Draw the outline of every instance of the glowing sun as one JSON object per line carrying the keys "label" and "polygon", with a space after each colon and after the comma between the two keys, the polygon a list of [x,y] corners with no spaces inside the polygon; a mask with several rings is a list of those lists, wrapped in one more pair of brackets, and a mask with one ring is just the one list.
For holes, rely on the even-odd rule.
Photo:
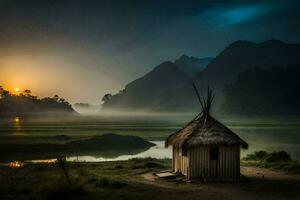
{"label": "glowing sun", "polygon": [[15,88],[14,90],[15,92],[19,92],[20,89],[19,88]]}
{"label": "glowing sun", "polygon": [[14,120],[16,122],[20,122],[20,118],[19,117],[15,117]]}

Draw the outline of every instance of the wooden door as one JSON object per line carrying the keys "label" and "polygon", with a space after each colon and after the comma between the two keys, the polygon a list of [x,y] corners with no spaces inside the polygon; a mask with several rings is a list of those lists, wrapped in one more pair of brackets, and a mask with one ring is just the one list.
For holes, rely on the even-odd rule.
{"label": "wooden door", "polygon": [[219,155],[219,148],[217,147],[211,147],[209,153],[210,153],[209,157],[210,157],[209,165],[210,173],[209,173],[211,178],[217,178],[218,176],[218,171]]}

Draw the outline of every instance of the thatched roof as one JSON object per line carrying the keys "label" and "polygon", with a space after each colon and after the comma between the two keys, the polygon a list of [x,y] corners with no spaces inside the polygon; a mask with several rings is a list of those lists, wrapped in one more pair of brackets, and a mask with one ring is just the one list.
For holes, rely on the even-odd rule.
{"label": "thatched roof", "polygon": [[176,147],[185,148],[202,145],[221,145],[219,144],[228,145],[240,145],[244,148],[248,148],[248,144],[244,141],[237,135],[224,125],[209,115],[203,114],[199,114],[195,119],[190,122],[184,127],[168,137],[165,142],[165,146],[167,147],[171,145]]}
{"label": "thatched roof", "polygon": [[214,95],[208,87],[206,99],[200,96],[200,94],[197,89],[196,84],[192,83],[199,101],[202,108],[202,112],[193,120],[184,127],[168,137],[165,142],[165,146],[167,147],[171,145],[176,147],[185,148],[202,145],[221,145],[219,144],[228,145],[240,145],[244,148],[248,148],[248,144],[244,141],[237,135],[224,125],[215,119],[210,115],[210,111],[214,97]]}

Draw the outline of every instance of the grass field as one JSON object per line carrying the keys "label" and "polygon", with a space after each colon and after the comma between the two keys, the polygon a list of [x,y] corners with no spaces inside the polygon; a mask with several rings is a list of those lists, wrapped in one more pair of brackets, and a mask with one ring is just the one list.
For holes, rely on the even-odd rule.
{"label": "grass field", "polygon": [[142,159],[134,159],[129,161],[94,163],[67,163],[66,166],[71,181],[71,185],[69,184],[65,175],[57,163],[37,164],[30,164],[19,167],[15,167],[1,166],[0,175],[0,199],[56,199],[61,198],[66,199],[73,198],[80,199],[82,198],[87,199],[91,198],[100,199],[104,198],[107,199],[149,199],[152,195],[140,193],[132,182],[132,178],[139,176],[141,174],[153,171],[165,170],[170,168],[170,160]]}
{"label": "grass field", "polygon": [[[66,162],[67,176],[57,163],[29,163],[22,166],[17,161],[9,166],[0,165],[0,199],[108,199],[112,200],[117,199],[165,199],[179,200],[186,199],[264,199],[299,199],[300,184],[299,165],[297,161],[284,162],[242,161],[241,173],[247,178],[238,183],[188,183],[184,181],[171,182],[154,180],[152,173],[171,169],[171,161],[167,159],[160,160],[147,158],[149,159],[134,159],[126,161],[87,163]],[[22,121],[18,124],[8,122],[0,123],[0,144],[16,144],[20,145],[31,144],[63,144],[74,140],[85,139],[91,136],[114,132],[123,135],[136,135],[148,140],[164,140],[166,136],[172,133],[183,125],[183,122],[171,122],[149,119],[124,119],[112,121],[108,119],[85,119],[61,122],[53,121]],[[257,150],[265,150],[269,152],[281,150],[287,151],[295,161],[300,159],[300,124],[298,119],[292,120],[281,119],[271,120],[263,120],[250,121],[237,120],[222,120],[249,144],[249,150],[241,152],[242,157]],[[18,160],[15,152],[8,157],[12,160]],[[41,156],[39,151],[35,151],[37,158]],[[67,135],[65,138],[56,135]],[[24,148],[19,150],[22,154]],[[67,177],[70,179],[70,184]]]}
{"label": "grass field", "polygon": [[148,158],[149,159],[133,159],[128,161],[89,163],[66,163],[67,174],[70,180],[70,184],[62,169],[57,163],[39,164],[29,164],[19,167],[0,166],[0,199],[107,199],[111,200],[128,199],[141,199],[145,200],[156,199],[250,199],[297,199],[299,194],[300,186],[300,178],[299,174],[288,175],[281,171],[277,171],[245,165],[240,168],[245,178],[241,182],[229,183],[197,183],[181,181],[170,181],[154,180],[152,173],[171,169],[171,160],[166,159],[160,160]]}

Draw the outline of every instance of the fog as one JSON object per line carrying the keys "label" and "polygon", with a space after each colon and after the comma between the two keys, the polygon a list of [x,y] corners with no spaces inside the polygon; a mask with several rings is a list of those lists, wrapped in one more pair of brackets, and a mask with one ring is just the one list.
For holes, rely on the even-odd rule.
{"label": "fog", "polygon": [[[184,1],[173,3],[146,3],[142,1],[132,3],[122,2],[116,3],[112,1],[106,2],[104,7],[102,1],[94,1],[86,4],[76,1],[71,3],[67,1],[48,1],[44,2],[30,1],[23,3],[16,3],[16,1],[3,1],[0,8],[2,14],[1,18],[0,51],[0,84],[10,89],[18,87],[22,90],[31,89],[34,94],[42,97],[57,94],[63,97],[72,103],[85,102],[98,104],[105,93],[115,93],[124,88],[126,84],[143,75],[162,62],[168,60],[173,61],[183,54],[199,57],[215,56],[230,43],[239,39],[257,41],[273,38],[278,38],[290,42],[299,41],[298,10],[297,2],[289,1],[268,3],[268,8],[261,13],[255,11],[262,6],[255,1],[253,6],[254,10],[252,14],[239,20],[239,12],[249,6],[247,2],[220,2],[216,5],[211,2],[194,1],[188,4]],[[215,15],[215,11],[219,11],[219,15]],[[280,12],[276,8],[282,8]]]}

